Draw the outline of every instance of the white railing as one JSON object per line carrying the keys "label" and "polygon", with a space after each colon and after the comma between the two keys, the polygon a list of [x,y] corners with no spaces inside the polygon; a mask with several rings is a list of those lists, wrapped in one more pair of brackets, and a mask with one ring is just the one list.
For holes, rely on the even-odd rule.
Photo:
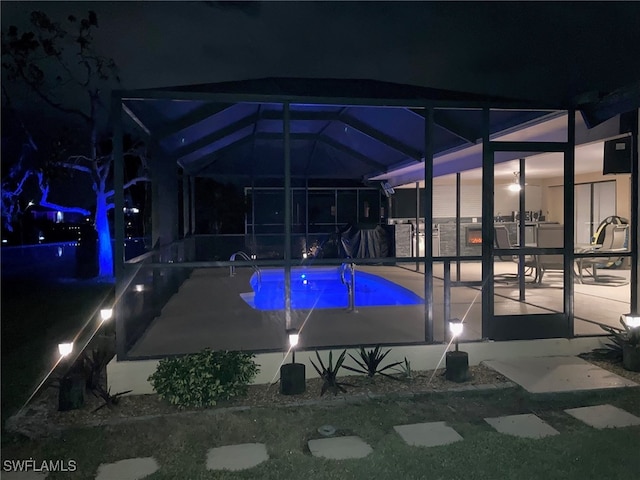
{"label": "white railing", "polygon": [[[250,262],[252,267],[255,271],[257,275],[259,284],[261,283],[261,271],[255,263],[253,259],[246,254],[246,253],[242,251],[238,251],[231,255],[229,261],[235,261],[237,256],[240,256],[241,258]],[[235,266],[231,264],[230,269],[230,277],[235,276]]]}

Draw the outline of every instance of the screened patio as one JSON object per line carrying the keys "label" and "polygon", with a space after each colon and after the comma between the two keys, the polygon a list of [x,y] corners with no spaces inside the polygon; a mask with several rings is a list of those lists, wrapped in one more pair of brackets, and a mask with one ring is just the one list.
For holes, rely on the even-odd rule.
{"label": "screened patio", "polygon": [[[615,253],[617,266],[604,272],[621,280],[614,285],[577,281],[574,264],[594,253],[581,247],[587,234],[580,231],[576,186],[606,181],[587,167],[586,147],[597,141],[637,136],[637,112],[616,112],[596,125],[588,125],[571,105],[532,105],[526,102],[371,81],[302,79],[268,79],[115,93],[113,117],[135,122],[152,147],[152,251],[128,262],[116,261],[118,359],[139,359],[193,352],[204,348],[283,351],[289,330],[301,332],[301,348],[384,344],[393,345],[442,343],[448,341],[447,318],[465,318],[465,341],[555,338],[602,334],[599,324],[616,324],[620,315],[637,309],[637,201],[637,173],[614,177],[615,216],[625,217],[630,230],[623,250]],[[116,246],[124,244],[124,173],[122,158],[116,155]],[[545,283],[532,283],[525,270],[526,257],[545,258],[554,255],[562,267],[547,274]],[[560,244],[540,245],[526,239],[544,223],[561,225]],[[237,231],[225,231],[220,215],[202,223],[202,216],[225,209],[239,211],[243,219]],[[230,197],[203,197],[204,178],[238,193]],[[513,241],[508,247],[495,245],[495,225],[504,225]],[[522,192],[508,198],[505,189],[516,178]],[[121,135],[123,123],[117,122],[116,135]]]}

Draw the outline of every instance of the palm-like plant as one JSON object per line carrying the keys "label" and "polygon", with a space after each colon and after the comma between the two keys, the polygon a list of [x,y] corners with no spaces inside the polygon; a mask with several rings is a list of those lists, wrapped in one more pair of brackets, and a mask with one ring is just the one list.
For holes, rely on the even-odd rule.
{"label": "palm-like plant", "polygon": [[356,368],[344,365],[344,368],[355,372],[367,374],[371,379],[376,373],[383,376],[397,380],[397,378],[383,372],[401,364],[403,362],[394,362],[384,367],[380,368],[381,363],[391,350],[390,349],[383,353],[379,345],[367,352],[364,347],[361,347],[359,353],[360,359],[355,358],[352,354],[348,355],[358,364],[360,368]]}
{"label": "palm-like plant", "polygon": [[330,350],[328,365],[325,366],[317,350],[315,351],[320,367],[320,369],[311,359],[311,363],[317,372],[323,380],[323,384],[321,390],[321,397],[327,390],[330,391],[335,395],[339,392],[346,393],[344,386],[354,386],[347,383],[338,382],[337,378],[337,374],[344,361],[346,353],[346,349],[342,352],[336,361],[335,365],[333,365],[332,357],[332,353]]}
{"label": "palm-like plant", "polygon": [[621,362],[623,359],[623,350],[625,346],[638,347],[640,346],[640,327],[631,328],[627,325],[621,317],[620,322],[623,327],[622,329],[605,325],[601,325],[601,328],[609,334],[609,339],[614,343],[606,343],[603,347],[594,349],[592,353],[602,357]]}

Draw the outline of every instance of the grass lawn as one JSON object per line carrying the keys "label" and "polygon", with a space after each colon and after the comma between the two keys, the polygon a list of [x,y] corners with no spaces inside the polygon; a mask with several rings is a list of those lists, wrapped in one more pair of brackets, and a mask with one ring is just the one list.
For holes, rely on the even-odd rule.
{"label": "grass lawn", "polygon": [[21,406],[58,358],[57,345],[60,341],[71,338],[94,312],[112,289],[112,284],[95,281],[38,281],[31,278],[23,279],[9,279],[2,277],[1,313],[2,369],[1,383],[2,391],[2,423]]}
{"label": "grass lawn", "polygon": [[[437,393],[410,398],[367,400],[353,405],[338,401],[316,406],[255,408],[239,411],[209,409],[187,414],[170,415],[92,428],[68,429],[60,437],[35,440],[4,434],[2,440],[2,459],[76,460],[78,472],[52,473],[47,479],[89,479],[94,477],[100,464],[135,457],[154,456],[161,469],[149,479],[364,479],[516,479],[520,480],[625,479],[635,478],[640,470],[640,427],[598,431],[565,414],[562,409],[610,403],[640,417],[640,389],[532,396],[518,388],[480,392]],[[20,407],[56,357],[56,344],[79,328],[110,291],[111,285],[95,282],[50,283],[38,285],[2,281],[2,422]],[[339,435],[357,435],[373,447],[373,453],[361,460],[330,461],[311,457],[306,441],[320,437],[316,429],[325,424],[335,425]],[[213,472],[205,469],[206,455],[209,448],[247,442],[264,442],[271,459],[255,468],[240,472]],[[442,447],[422,448],[407,446],[393,429],[393,425],[444,420],[462,435],[463,441]],[[535,413],[562,433],[558,436],[535,440],[520,439],[496,433],[483,418],[519,413]]]}
{"label": "grass lawn", "polygon": [[[327,479],[536,479],[635,479],[640,468],[640,427],[617,429],[595,430],[563,412],[564,408],[610,403],[640,416],[640,393],[637,388],[604,392],[538,396],[532,396],[518,388],[480,392],[436,394],[404,399],[368,400],[358,404],[332,403],[328,405],[279,408],[257,408],[235,412],[206,410],[195,413],[161,417],[118,425],[68,430],[60,437],[35,441],[20,439],[4,444],[2,459],[33,458],[37,460],[74,459],[79,467],[77,473],[50,474],[49,479],[93,478],[99,465],[127,458],[154,456],[161,468],[149,479]],[[365,459],[333,461],[311,457],[307,447],[308,439],[320,438],[316,428],[326,424],[334,425],[339,435],[358,435],[374,449]],[[215,472],[205,470],[206,452],[213,447],[246,442],[264,442],[271,459],[255,468],[239,472]],[[394,425],[430,421],[447,421],[465,440],[447,446],[424,448],[407,446],[393,430]],[[537,440],[521,439],[497,433],[482,419],[491,416],[534,412],[559,431],[560,435]]]}

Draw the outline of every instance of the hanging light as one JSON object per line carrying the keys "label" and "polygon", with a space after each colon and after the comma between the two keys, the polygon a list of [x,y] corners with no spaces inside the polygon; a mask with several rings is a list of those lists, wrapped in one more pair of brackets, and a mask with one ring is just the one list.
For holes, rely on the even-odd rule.
{"label": "hanging light", "polygon": [[519,174],[518,172],[514,172],[514,178],[513,182],[508,185],[509,192],[510,191],[515,193],[520,191],[521,189]]}

